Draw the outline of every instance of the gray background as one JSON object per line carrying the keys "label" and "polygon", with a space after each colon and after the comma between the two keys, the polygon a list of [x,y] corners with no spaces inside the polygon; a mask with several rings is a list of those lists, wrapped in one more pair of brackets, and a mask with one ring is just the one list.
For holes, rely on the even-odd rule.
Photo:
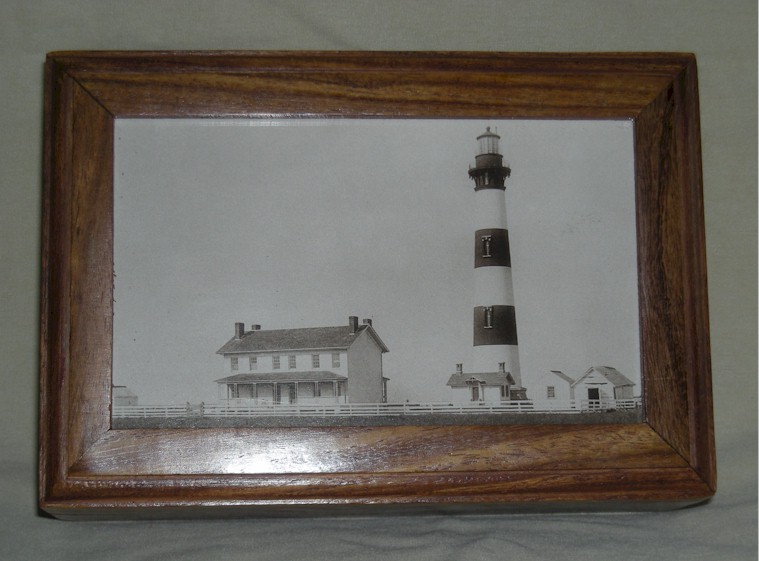
{"label": "gray background", "polygon": [[[2,149],[0,153],[0,326],[2,369],[0,459],[0,556],[6,559],[472,559],[756,559],[756,410],[756,191],[757,14],[755,1],[671,1],[627,2],[546,0],[537,2],[454,1],[413,3],[368,1],[282,2],[147,2],[7,0],[0,5],[0,78]],[[650,514],[391,518],[119,523],[64,523],[38,517],[35,510],[37,353],[42,109],[42,63],[46,51],[70,49],[352,49],[564,51],[663,50],[696,52],[699,65],[715,411],[720,491],[709,504],[676,512]]]}

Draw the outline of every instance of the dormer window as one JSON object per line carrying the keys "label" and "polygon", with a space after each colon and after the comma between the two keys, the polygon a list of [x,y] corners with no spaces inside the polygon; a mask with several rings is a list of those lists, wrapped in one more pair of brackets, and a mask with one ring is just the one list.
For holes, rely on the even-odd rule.
{"label": "dormer window", "polygon": [[485,307],[484,328],[487,329],[493,329],[493,307],[491,306],[489,307]]}
{"label": "dormer window", "polygon": [[488,258],[492,257],[491,249],[492,243],[492,235],[485,235],[481,237],[482,247],[482,258]]}

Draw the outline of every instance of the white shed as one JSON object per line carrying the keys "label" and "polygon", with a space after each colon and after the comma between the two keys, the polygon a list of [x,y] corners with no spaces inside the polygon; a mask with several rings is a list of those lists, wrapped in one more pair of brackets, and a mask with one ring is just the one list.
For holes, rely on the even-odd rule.
{"label": "white shed", "polygon": [[538,377],[534,385],[530,386],[531,398],[536,401],[554,401],[569,402],[572,398],[572,390],[571,386],[574,380],[562,372],[557,370],[551,370]]}
{"label": "white shed", "polygon": [[632,399],[634,383],[613,367],[605,366],[593,366],[586,371],[584,375],[577,379],[571,386],[573,398],[580,400],[588,400],[593,402],[609,400]]}

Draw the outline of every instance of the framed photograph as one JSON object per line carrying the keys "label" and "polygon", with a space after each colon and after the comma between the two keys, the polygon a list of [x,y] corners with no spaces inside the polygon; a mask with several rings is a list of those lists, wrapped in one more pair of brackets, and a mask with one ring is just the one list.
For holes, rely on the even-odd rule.
{"label": "framed photograph", "polygon": [[40,507],[60,519],[437,511],[602,510],[672,508],[707,500],[715,489],[696,63],[692,54],[598,54],[213,52],[197,53],[78,52],[49,54],[46,67],[45,186],[41,348]]}

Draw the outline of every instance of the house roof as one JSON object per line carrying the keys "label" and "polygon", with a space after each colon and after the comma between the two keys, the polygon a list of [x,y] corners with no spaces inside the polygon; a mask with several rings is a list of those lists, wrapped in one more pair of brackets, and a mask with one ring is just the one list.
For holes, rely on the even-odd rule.
{"label": "house roof", "polygon": [[466,387],[474,383],[500,386],[504,385],[515,386],[515,381],[510,373],[496,372],[474,373],[460,373],[458,372],[451,375],[447,383],[448,386],[455,387]]}
{"label": "house roof", "polygon": [[345,380],[348,378],[330,371],[303,371],[301,372],[279,372],[257,373],[247,373],[234,375],[216,380],[214,382],[223,384],[236,383],[290,382],[299,381],[338,381]]}
{"label": "house roof", "polygon": [[571,385],[573,386],[577,385],[582,380],[588,376],[594,370],[603,376],[616,387],[629,386],[635,386],[634,382],[612,367],[606,366],[593,366],[586,371],[584,375],[579,378]]}
{"label": "house roof", "polygon": [[245,332],[240,339],[232,338],[218,350],[216,354],[231,354],[240,353],[308,350],[327,349],[348,349],[364,331],[374,339],[383,352],[389,351],[371,325],[361,324],[355,333],[351,333],[350,325],[339,326],[268,330],[257,330]]}

